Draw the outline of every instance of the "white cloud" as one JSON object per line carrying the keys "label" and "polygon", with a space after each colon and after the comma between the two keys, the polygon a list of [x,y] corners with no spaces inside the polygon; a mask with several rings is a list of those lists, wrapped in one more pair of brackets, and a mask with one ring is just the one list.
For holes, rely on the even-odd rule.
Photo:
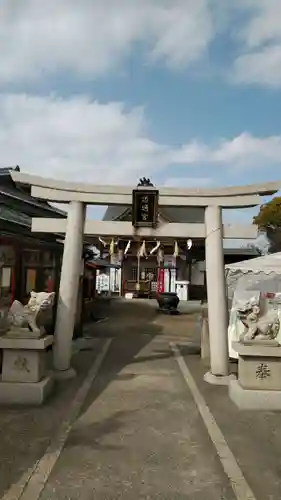
{"label": "white cloud", "polygon": [[253,167],[274,165],[281,162],[281,136],[275,136],[262,138],[254,137],[246,132],[230,140],[221,140],[216,146],[209,146],[205,144],[194,142],[183,146],[180,150],[173,153],[173,160],[178,163],[192,164],[197,163],[201,163],[220,164],[245,168],[251,168]]}
{"label": "white cloud", "polygon": [[152,172],[167,164],[166,148],[150,140],[145,133],[145,120],[142,108],[127,110],[122,103],[99,104],[84,97],[74,97],[67,100],[53,97],[37,97],[22,95],[1,95],[0,100],[0,139],[1,161],[3,165],[20,164],[22,169],[48,176],[100,182],[101,183],[131,182],[148,171]]}
{"label": "white cloud", "polygon": [[280,0],[240,0],[240,6],[242,9],[249,10],[250,14],[245,26],[240,32],[240,38],[244,41],[248,48],[255,48],[263,46],[266,43],[279,40],[281,43],[281,22],[280,24],[281,7]]}
{"label": "white cloud", "polygon": [[[179,148],[172,145],[158,143],[150,138],[143,109],[137,108],[127,109],[123,103],[114,102],[103,104],[81,96],[65,99],[54,97],[37,97],[17,94],[13,95],[0,94],[0,146],[2,166],[19,164],[24,171],[45,176],[101,183],[135,183],[137,178],[144,175],[156,178],[167,184],[168,177],[174,184],[179,182],[178,177],[188,184],[206,185],[211,178],[219,177],[221,182],[221,169],[223,165],[223,176],[225,180],[235,165],[243,171],[259,166],[271,167],[281,162],[281,136],[262,138],[254,137],[246,133],[229,140],[222,140],[214,146],[194,141]],[[200,177],[200,172],[194,177],[192,169],[196,164],[199,169],[203,165],[212,168],[211,172]]]}
{"label": "white cloud", "polygon": [[248,133],[244,133],[228,141],[224,140],[217,149],[213,150],[210,157],[215,162],[230,164],[245,167],[253,167],[264,166],[280,162],[281,158],[281,136],[275,136],[263,138],[254,137]]}
{"label": "white cloud", "polygon": [[135,43],[143,43],[151,60],[163,60],[169,65],[177,67],[194,61],[201,57],[215,34],[209,0],[149,0],[105,0],[101,2],[90,0],[50,0],[46,2],[35,0],[2,0],[0,7],[0,51],[1,55],[0,76],[0,83],[21,82],[34,80],[61,72],[69,72],[78,77],[94,77],[117,67],[132,50]]}
{"label": "white cloud", "polygon": [[237,83],[246,83],[262,85],[278,88],[281,84],[281,44],[265,46],[259,51],[247,53],[242,55],[237,58],[234,64],[234,78]]}
{"label": "white cloud", "polygon": [[234,70],[231,76],[235,82],[242,83],[251,83],[273,87],[279,87],[281,83],[281,4],[280,0],[239,0],[241,9],[248,11],[247,14],[247,21],[242,30],[239,32],[238,37],[243,44],[242,51],[237,57],[234,63]]}
{"label": "white cloud", "polygon": [[[240,46],[231,77],[231,82],[254,83],[276,86],[281,86],[281,22],[281,0],[237,0],[233,3],[222,0],[107,0],[100,1],[88,0],[49,0],[45,2],[41,0],[3,0],[0,4],[0,51],[1,55],[0,76],[0,85],[6,87],[10,84],[16,84],[20,89],[29,82],[45,81],[50,75],[54,78],[62,74],[81,79],[91,80],[101,75],[124,68],[126,61],[136,46],[141,47],[147,62],[165,64],[170,68],[185,68],[197,61],[207,54],[211,43],[222,29],[231,33],[235,32]],[[238,7],[241,11],[245,21],[242,30],[238,23],[235,14]]]}
{"label": "white cloud", "polygon": [[185,163],[189,164],[192,163],[197,163],[206,161],[206,158],[209,158],[209,154],[210,152],[208,147],[203,144],[198,142],[194,140],[188,144],[184,145],[177,151],[173,153],[173,161],[178,164]]}

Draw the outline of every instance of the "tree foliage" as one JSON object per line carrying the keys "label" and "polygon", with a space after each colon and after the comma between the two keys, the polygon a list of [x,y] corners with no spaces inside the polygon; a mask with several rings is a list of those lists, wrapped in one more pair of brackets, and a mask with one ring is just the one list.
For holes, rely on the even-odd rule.
{"label": "tree foliage", "polygon": [[259,214],[253,218],[253,223],[257,225],[260,231],[264,231],[266,234],[270,244],[270,252],[274,252],[281,251],[281,197],[275,197],[270,201],[260,207]]}

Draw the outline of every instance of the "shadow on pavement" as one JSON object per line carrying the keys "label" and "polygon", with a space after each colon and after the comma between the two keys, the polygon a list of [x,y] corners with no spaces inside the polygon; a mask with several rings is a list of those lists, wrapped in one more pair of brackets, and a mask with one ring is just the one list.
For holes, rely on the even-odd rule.
{"label": "shadow on pavement", "polygon": [[88,448],[98,450],[107,450],[114,451],[122,449],[122,446],[116,445],[100,444],[104,437],[117,432],[121,430],[124,425],[124,418],[136,411],[116,411],[113,415],[98,422],[95,422],[79,428],[79,433],[75,432],[75,426],[68,438],[65,448],[72,448],[79,447]]}
{"label": "shadow on pavement", "polygon": [[[1,452],[0,473],[0,496],[19,480],[23,474],[41,458],[63,419],[67,416],[67,412],[76,393],[94,360],[98,349],[80,352],[74,356],[73,365],[78,374],[77,378],[71,381],[64,381],[57,384],[55,393],[45,405],[39,408],[0,408],[0,448]],[[168,358],[172,357],[170,350],[157,350],[150,356],[137,357],[141,350],[157,337],[163,335],[164,328],[162,322],[157,322],[158,315],[157,308],[142,301],[128,301],[117,299],[104,301],[100,304],[99,314],[108,319],[100,323],[94,323],[86,328],[85,335],[94,338],[104,339],[113,338],[112,343],[98,375],[91,388],[80,415],[86,412],[88,408],[108,386],[114,380],[128,380],[139,375],[132,373],[120,373],[127,365],[131,364]],[[90,424],[85,432],[85,446],[100,446],[99,441],[103,435],[116,431],[121,427],[125,412],[119,411],[109,418],[97,423]],[[67,446],[75,446],[75,433],[72,433],[71,439],[67,442]],[[79,442],[81,445],[81,435],[79,431]],[[168,331],[172,326],[167,322]]]}
{"label": "shadow on pavement", "polygon": [[[85,351],[74,356],[72,365],[73,364],[78,376],[70,381],[65,381],[57,382],[54,393],[48,401],[41,407],[0,407],[0,450],[1,454],[0,469],[0,497],[14,484],[20,480],[21,476],[41,458],[58,428],[61,422],[67,415],[68,410],[77,391],[93,362],[93,356],[97,354],[89,351]],[[52,352],[48,354],[50,366],[51,364]]]}
{"label": "shadow on pavement", "polygon": [[[77,391],[93,362],[99,348],[80,352],[73,357],[73,366],[78,374],[77,378],[70,381],[63,381],[56,384],[55,391],[49,400],[41,407],[0,407],[0,449],[1,453],[0,472],[0,497],[14,484],[42,457],[52,438],[57,431],[62,420],[67,417],[67,412]],[[112,378],[116,377],[125,365],[130,362],[144,346],[150,342],[152,337],[160,333],[160,328],[151,324],[156,314],[155,310],[146,306],[138,307],[131,307],[118,300],[113,299],[103,301],[100,307],[101,316],[109,316],[108,321],[91,325],[89,330],[91,336],[102,338],[117,336],[120,340],[119,351],[122,355],[116,356],[115,346],[111,348],[108,354],[109,362],[105,363],[109,369],[104,370],[95,388],[95,397],[104,390]],[[92,431],[84,438],[89,442],[89,434],[92,435],[94,441],[100,435],[109,431],[120,424],[121,413],[90,430]],[[137,341],[129,342],[124,340],[130,335]],[[48,359],[51,367],[52,352],[48,352]],[[149,336],[141,334],[149,332]]]}
{"label": "shadow on pavement", "polygon": [[[169,348],[154,350],[150,356],[137,356],[140,352],[156,338],[166,333],[162,324],[157,321],[159,314],[156,305],[156,301],[141,300],[128,300],[116,298],[107,303],[107,313],[108,321],[93,326],[91,330],[88,330],[88,334],[102,338],[113,338],[111,346],[104,361],[98,376],[94,382],[86,401],[81,411],[82,415],[88,408],[108,386],[113,381],[120,377],[120,381],[124,375],[120,373],[126,366],[148,361],[172,358],[173,354]],[[183,348],[184,352],[191,354],[200,354],[200,346],[193,344]],[[164,317],[169,319],[166,324],[171,325],[171,332],[176,323],[172,321],[180,316]],[[134,377],[133,373],[128,376]]]}

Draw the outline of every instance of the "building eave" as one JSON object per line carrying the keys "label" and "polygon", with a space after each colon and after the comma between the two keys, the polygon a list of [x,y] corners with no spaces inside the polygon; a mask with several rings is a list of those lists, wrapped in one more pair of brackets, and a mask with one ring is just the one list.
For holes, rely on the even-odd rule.
{"label": "building eave", "polygon": [[26,186],[15,183],[11,174],[15,172],[20,172],[20,168],[18,166],[14,167],[8,167],[0,168],[0,200],[2,204],[10,206],[12,202],[21,204],[25,207],[24,212],[31,216],[35,216],[39,214],[47,217],[51,214],[58,216],[56,217],[64,218],[68,215],[65,212],[52,206],[47,202],[40,200],[31,196],[30,191],[30,186]]}

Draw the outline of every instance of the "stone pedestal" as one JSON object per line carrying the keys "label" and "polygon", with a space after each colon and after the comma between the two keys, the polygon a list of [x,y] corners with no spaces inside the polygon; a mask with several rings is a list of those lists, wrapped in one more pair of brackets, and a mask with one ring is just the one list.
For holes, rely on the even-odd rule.
{"label": "stone pedestal", "polygon": [[233,349],[239,354],[238,367],[238,379],[231,380],[229,384],[229,395],[232,400],[240,409],[257,410],[281,410],[281,346],[275,340],[263,341],[255,340],[247,343],[237,342],[232,342]]}
{"label": "stone pedestal", "polygon": [[42,404],[50,393],[53,387],[53,378],[46,375],[46,364],[45,360],[46,354],[46,348],[53,343],[53,336],[51,335],[40,337],[24,337],[24,333],[27,335],[31,333],[28,329],[18,328],[14,328],[9,333],[4,336],[0,337],[0,348],[3,354],[1,381],[0,382],[0,404]]}

